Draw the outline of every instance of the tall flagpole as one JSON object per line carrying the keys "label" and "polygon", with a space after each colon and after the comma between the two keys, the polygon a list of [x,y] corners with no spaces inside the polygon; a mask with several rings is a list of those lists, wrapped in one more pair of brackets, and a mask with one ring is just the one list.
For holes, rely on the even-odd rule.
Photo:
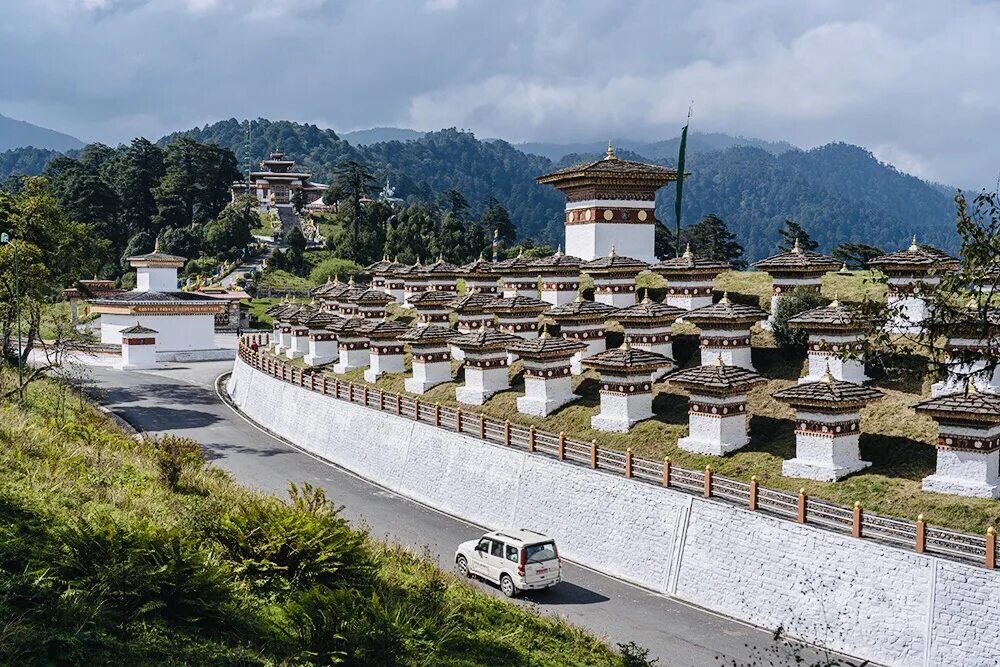
{"label": "tall flagpole", "polygon": [[676,183],[675,198],[675,256],[680,257],[681,253],[681,220],[682,198],[684,179],[686,145],[688,130],[693,109],[693,100],[688,112],[686,125],[682,128],[680,142],[677,169],[678,174]]}

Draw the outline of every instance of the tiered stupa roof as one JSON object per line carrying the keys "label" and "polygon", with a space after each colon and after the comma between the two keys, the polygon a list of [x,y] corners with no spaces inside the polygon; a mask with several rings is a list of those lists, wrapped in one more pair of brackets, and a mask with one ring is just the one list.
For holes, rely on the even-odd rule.
{"label": "tiered stupa roof", "polygon": [[500,331],[492,327],[485,327],[477,331],[456,336],[450,340],[451,344],[464,351],[476,352],[494,350],[505,350],[515,342],[523,340],[523,338]]}
{"label": "tiered stupa roof", "polygon": [[950,394],[926,400],[916,404],[913,408],[918,412],[922,412],[942,421],[960,421],[990,423],[995,424],[1000,422],[1000,394],[968,392]]}
{"label": "tiered stupa roof", "polygon": [[476,277],[493,277],[495,264],[484,259],[481,253],[479,258],[467,264],[458,267],[457,274],[461,276]]}
{"label": "tiered stupa roof", "polygon": [[905,272],[924,272],[934,270],[938,271],[953,269],[957,264],[957,260],[953,257],[940,251],[920,246],[915,235],[910,245],[906,250],[886,254],[869,261],[868,265],[886,273]]}
{"label": "tiered stupa roof", "polygon": [[632,348],[627,339],[621,347],[608,350],[581,360],[582,365],[592,368],[601,372],[625,372],[637,374],[650,373],[658,369],[671,364],[673,360],[664,355],[639,348]]}
{"label": "tiered stupa roof", "polygon": [[524,358],[540,360],[568,358],[587,347],[585,343],[560,337],[552,337],[548,330],[544,329],[538,338],[527,340],[521,339],[509,346],[510,351]]}
{"label": "tiered stupa roof", "polygon": [[497,314],[508,315],[517,315],[536,316],[551,308],[551,304],[533,297],[523,296],[515,296],[513,297],[504,297],[495,299],[490,305],[488,310]]}
{"label": "tiered stupa roof", "polygon": [[689,391],[715,396],[723,396],[737,394],[743,394],[753,386],[767,382],[766,378],[755,372],[739,366],[725,364],[719,354],[714,363],[708,365],[679,370],[665,377],[671,384],[675,384]]}
{"label": "tiered stupa roof", "polygon": [[122,329],[120,333],[124,335],[150,335],[159,333],[156,330],[143,326],[137,322],[135,325]]}
{"label": "tiered stupa roof", "polygon": [[541,314],[545,316],[560,322],[603,321],[614,318],[620,310],[615,307],[604,303],[584,300],[579,294],[572,302],[553,307]]}
{"label": "tiered stupa roof", "polygon": [[768,273],[774,276],[816,276],[840,269],[841,263],[829,256],[817,252],[802,249],[797,237],[791,250],[760,260],[753,265],[755,269]]}
{"label": "tiered stupa roof", "polygon": [[865,324],[854,310],[836,299],[829,304],[802,312],[788,319],[786,324],[793,328],[802,329],[817,333],[850,333],[864,330]]}
{"label": "tiered stupa roof", "polygon": [[743,325],[750,326],[754,323],[767,318],[767,313],[759,308],[731,302],[727,293],[725,293],[719,302],[686,313],[683,318],[698,326],[715,324],[734,325]]}
{"label": "tiered stupa roof", "polygon": [[425,344],[444,343],[449,341],[459,335],[456,331],[446,327],[437,325],[424,325],[410,328],[399,336],[398,340],[410,343]]}
{"label": "tiered stupa roof", "polygon": [[649,188],[658,189],[670,181],[676,180],[678,175],[676,170],[662,166],[621,159],[616,156],[610,143],[606,155],[600,159],[584,162],[551,172],[535,179],[539,184],[552,184],[561,189],[572,187],[577,184],[581,185],[604,182],[617,185],[622,177],[627,176],[630,180],[648,181]]}
{"label": "tiered stupa roof", "polygon": [[418,310],[423,308],[428,309],[434,309],[451,308],[452,301],[455,301],[455,293],[446,291],[426,291],[414,295],[409,298],[408,302]]}
{"label": "tiered stupa roof", "polygon": [[883,392],[873,388],[833,378],[828,367],[820,380],[796,385],[772,393],[772,397],[786,403],[797,409],[814,409],[818,410],[841,409],[859,409],[868,403],[884,396]]}
{"label": "tiered stupa roof", "polygon": [[493,311],[489,307],[499,298],[495,294],[476,292],[470,292],[452,300],[450,305],[456,313],[463,314],[476,314]]}
{"label": "tiered stupa roof", "polygon": [[696,256],[689,243],[681,256],[664,260],[651,266],[650,270],[668,279],[678,279],[694,277],[709,277],[713,278],[719,274],[732,268],[728,262],[713,260]]}
{"label": "tiered stupa roof", "polygon": [[578,275],[584,262],[581,258],[569,255],[563,254],[560,248],[555,254],[549,256],[536,259],[529,265],[541,275]]}
{"label": "tiered stupa roof", "polygon": [[360,306],[369,305],[382,306],[395,301],[394,297],[380,290],[367,289],[354,296],[353,303]]}
{"label": "tiered stupa roof", "polygon": [[581,270],[593,276],[608,276],[621,275],[634,276],[649,268],[649,264],[641,260],[618,255],[613,245],[608,255],[585,262],[581,265]]}
{"label": "tiered stupa roof", "polygon": [[367,320],[357,326],[357,332],[365,337],[374,340],[394,340],[399,338],[403,334],[409,330],[409,327],[397,321],[389,320]]}
{"label": "tiered stupa roof", "polygon": [[440,257],[434,262],[423,267],[423,273],[431,277],[450,278],[458,276],[460,271],[459,267],[445,261]]}
{"label": "tiered stupa roof", "polygon": [[366,272],[373,275],[387,275],[395,271],[399,268],[403,266],[397,262],[389,259],[388,255],[384,255],[382,259],[365,267]]}
{"label": "tiered stupa roof", "polygon": [[517,256],[500,261],[493,264],[493,272],[499,275],[522,275],[529,274],[533,272],[532,266],[535,260],[525,256],[522,249]]}
{"label": "tiered stupa roof", "polygon": [[647,294],[641,302],[618,310],[613,318],[623,324],[661,324],[672,323],[677,319],[687,315],[688,311],[662,303],[652,301]]}

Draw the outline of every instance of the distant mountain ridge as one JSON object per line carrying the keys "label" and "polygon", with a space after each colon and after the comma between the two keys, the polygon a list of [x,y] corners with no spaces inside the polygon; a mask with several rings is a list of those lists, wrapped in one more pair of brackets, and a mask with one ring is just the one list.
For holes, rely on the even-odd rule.
{"label": "distant mountain ridge", "polygon": [[355,146],[366,146],[372,144],[393,141],[412,141],[422,138],[427,133],[405,128],[383,127],[373,128],[340,133],[342,139]]}
{"label": "distant mountain ridge", "polygon": [[[779,228],[786,217],[798,220],[826,252],[843,242],[863,242],[889,251],[906,247],[915,233],[921,241],[955,252],[953,189],[929,183],[880,162],[865,148],[839,143],[803,151],[784,143],[715,135],[692,134],[686,169],[693,174],[686,182],[682,219],[686,226],[709,212],[721,216],[743,245],[751,262],[776,252]],[[333,167],[347,158],[368,164],[376,175],[378,188],[388,180],[399,196],[411,202],[442,202],[442,191],[453,187],[463,193],[477,216],[493,196],[507,208],[520,235],[555,246],[563,242],[563,196],[553,188],[536,184],[535,177],[559,166],[604,155],[606,144],[585,144],[592,150],[560,156],[558,162],[536,153],[527,153],[502,140],[478,140],[472,133],[451,129],[429,132],[418,138],[353,145],[331,130],[294,122],[259,119],[253,123],[253,164],[278,148],[318,181],[329,182]],[[232,149],[244,169],[245,123],[231,119],[162,137],[160,145],[181,134]],[[677,139],[641,144],[650,154],[633,152],[624,141],[617,149],[619,156],[674,166]],[[0,155],[0,176],[43,169],[46,154],[19,149]],[[656,201],[657,218],[673,229],[673,185],[661,189]]]}
{"label": "distant mountain ridge", "polygon": [[[687,148],[688,154],[718,151],[738,146],[749,146],[763,149],[775,155],[798,149],[791,144],[783,141],[773,142],[760,139],[716,133],[691,132],[688,137]],[[608,142],[560,143],[536,142],[525,142],[513,145],[524,152],[543,156],[557,163],[570,154],[603,154]],[[680,136],[670,139],[652,142],[629,140],[613,140],[614,146],[654,160],[673,159],[678,156]]]}
{"label": "distant mountain ridge", "polygon": [[82,148],[85,143],[73,136],[26,122],[8,117],[0,114],[0,151],[5,151],[13,149],[31,147],[44,150],[63,151]]}

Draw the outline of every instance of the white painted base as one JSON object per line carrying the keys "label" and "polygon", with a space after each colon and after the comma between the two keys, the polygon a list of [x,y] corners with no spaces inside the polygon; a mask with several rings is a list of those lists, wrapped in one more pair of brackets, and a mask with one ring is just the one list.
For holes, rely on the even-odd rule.
{"label": "white painted base", "polygon": [[304,357],[304,361],[307,365],[316,366],[333,362],[339,358],[339,354],[338,345],[336,340],[328,341],[309,341],[309,352]]}
{"label": "white painted base", "polygon": [[985,453],[973,451],[938,449],[936,472],[922,480],[922,488],[927,491],[972,497],[995,498],[1000,497],[1000,451]]}
{"label": "white painted base", "polygon": [[912,296],[901,297],[890,295],[887,302],[889,307],[895,309],[896,314],[895,319],[888,324],[889,331],[900,333],[918,333],[922,328],[922,323],[928,316],[928,307],[926,301],[920,297]]}
{"label": "white painted base", "polygon": [[932,384],[931,391],[932,398],[953,393],[964,392],[967,381],[980,393],[1000,393],[1000,367],[994,369],[993,377],[987,377],[982,373],[974,376],[973,374],[986,368],[986,361],[981,361],[974,364],[961,366],[953,369],[946,380]]}
{"label": "white painted base", "polygon": [[365,348],[360,349],[346,350],[340,350],[338,362],[334,365],[334,372],[338,374],[342,374],[352,370],[369,366],[370,360],[369,350]]}
{"label": "white painted base", "polygon": [[571,359],[570,367],[572,375],[581,375],[584,370],[581,363],[582,359],[590,357],[607,350],[606,338],[600,337],[587,340],[576,339],[587,344],[587,348],[575,353]]}
{"label": "white painted base", "polygon": [[540,299],[549,303],[555,306],[563,305],[574,301],[578,293],[578,290],[571,291],[553,290],[541,290],[540,295]]}
{"label": "white painted base", "polygon": [[635,291],[625,291],[623,292],[595,292],[594,297],[594,302],[610,305],[619,308],[624,308],[637,304]]}
{"label": "white painted base", "polygon": [[698,296],[670,295],[668,294],[665,298],[664,302],[668,305],[683,309],[688,311],[712,305],[713,299],[712,295]]}
{"label": "white painted base", "polygon": [[648,393],[625,395],[618,395],[606,394],[602,392],[600,399],[600,413],[591,418],[591,425],[593,429],[611,432],[627,432],[635,424],[653,416],[652,405],[652,395]]}
{"label": "white painted base", "polygon": [[284,353],[288,359],[295,359],[303,357],[309,353],[309,340],[308,336],[291,336],[291,343]]}
{"label": "white painted base", "polygon": [[471,405],[483,405],[493,394],[510,389],[508,369],[506,366],[486,369],[465,367],[465,385],[456,388],[456,400],[460,403]]}
{"label": "white painted base", "polygon": [[821,481],[836,481],[848,475],[870,466],[870,462],[859,460],[858,435],[851,435],[836,437],[808,434],[797,434],[796,439],[796,457],[783,462],[782,471],[783,476],[804,478]]}
{"label": "white painted base", "polygon": [[566,254],[588,260],[607,256],[613,246],[618,255],[638,259],[652,264],[657,261],[654,252],[654,224],[618,223],[589,223],[587,224],[574,224],[566,226],[565,247]]}
{"label": "white painted base", "polygon": [[525,395],[516,399],[518,411],[523,414],[544,417],[580,397],[572,392],[572,381],[570,377],[563,376],[550,379],[543,379],[531,377],[525,377]]}
{"label": "white painted base", "polygon": [[[684,450],[702,454],[721,456],[737,450],[749,444],[750,439],[747,435],[746,417],[743,411],[729,416],[721,417],[707,415],[689,414],[689,436],[678,439],[678,446]],[[708,402],[706,397],[698,397],[701,402]],[[720,407],[726,403],[719,403]]]}
{"label": "white painted base", "polygon": [[407,392],[418,394],[422,394],[437,385],[452,381],[450,359],[445,361],[425,362],[413,362],[412,367],[412,377],[404,379],[404,385]]}
{"label": "white painted base", "polygon": [[864,362],[856,359],[844,360],[834,355],[820,352],[810,352],[808,358],[808,375],[799,379],[798,384],[818,381],[823,377],[828,365],[832,377],[839,380],[860,384],[867,382],[871,379],[866,375]]}
{"label": "white painted base", "polygon": [[236,350],[225,348],[215,348],[203,350],[165,351],[158,350],[156,354],[156,358],[158,362],[177,362],[182,363],[206,361],[211,361],[230,360],[236,358]]}
{"label": "white painted base", "polygon": [[405,373],[405,360],[403,355],[369,354],[369,368],[364,371],[364,378],[369,382],[376,382],[383,374],[390,373]]}

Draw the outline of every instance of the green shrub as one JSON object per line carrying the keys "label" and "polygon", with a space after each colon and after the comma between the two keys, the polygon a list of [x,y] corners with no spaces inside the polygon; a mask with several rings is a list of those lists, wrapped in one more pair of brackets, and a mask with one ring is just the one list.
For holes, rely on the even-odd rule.
{"label": "green shrub", "polygon": [[772,322],[772,332],[777,343],[781,346],[801,350],[806,349],[808,336],[804,330],[791,328],[787,323],[788,319],[802,312],[828,304],[828,300],[817,293],[803,287],[796,287],[792,292],[785,294],[779,300]]}
{"label": "green shrub", "polygon": [[154,449],[156,462],[163,482],[172,490],[178,490],[181,476],[186,468],[200,468],[204,463],[200,443],[188,438],[181,438],[171,435],[164,435],[154,440],[152,444]]}
{"label": "green shrub", "polygon": [[317,285],[325,283],[330,278],[336,277],[345,282],[351,278],[360,279],[364,274],[364,268],[351,260],[332,258],[322,261],[312,269],[309,275],[310,280]]}

